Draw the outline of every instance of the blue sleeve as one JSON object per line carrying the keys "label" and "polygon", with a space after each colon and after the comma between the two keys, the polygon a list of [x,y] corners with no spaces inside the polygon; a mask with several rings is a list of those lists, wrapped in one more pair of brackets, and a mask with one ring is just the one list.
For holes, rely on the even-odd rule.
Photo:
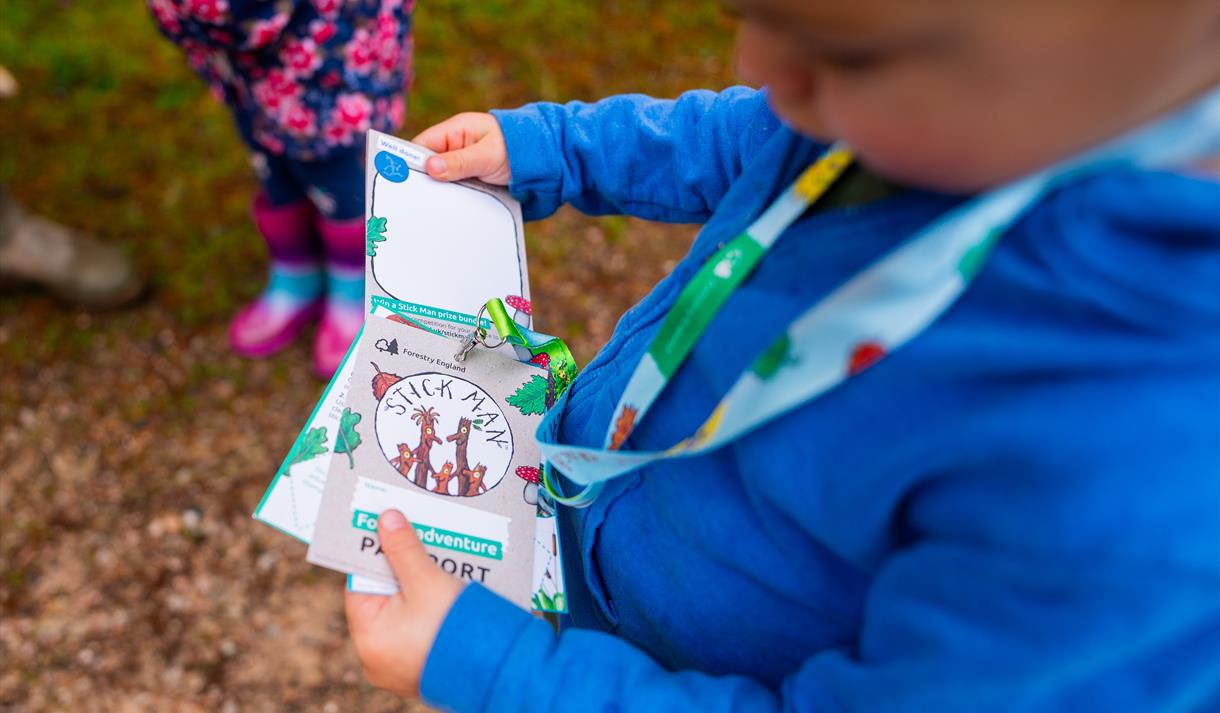
{"label": "blue sleeve", "polygon": [[[1201,580],[1198,572],[1164,563],[1092,563],[1026,554],[985,552],[966,544],[933,543],[915,546],[888,564],[878,581],[860,640],[852,647],[818,653],[773,691],[746,677],[665,671],[641,651],[606,633],[572,629],[556,636],[548,625],[477,585],[468,587],[444,623],[425,667],[421,694],[430,705],[459,713],[502,713],[611,711],[758,713],[776,711],[938,711],[952,713],[985,710],[1124,710],[1130,701],[1151,702],[1168,690],[1178,695],[1163,710],[1201,710],[1220,701],[1211,700],[1219,673],[1174,663],[1198,661],[1200,652],[1220,650],[1215,581]],[[1098,701],[1097,676],[1111,673],[1105,695]],[[1149,681],[1146,661],[1164,661]],[[1178,657],[1178,646],[1192,649],[1193,656]]]}
{"label": "blue sleeve", "polygon": [[420,692],[428,704],[459,713],[497,713],[543,711],[580,713],[607,710],[634,711],[780,711],[780,700],[758,683],[743,677],[714,677],[696,673],[668,673],[640,651],[609,634],[572,628],[557,636],[548,623],[529,614],[477,584],[468,586],[455,604],[439,632],[424,669]]}
{"label": "blue sleeve", "polygon": [[[1120,433],[1129,422],[1115,418],[1113,428],[1081,429],[1080,437],[1044,444],[1016,441],[1013,450],[924,484],[910,496],[894,550],[876,569],[857,638],[850,646],[817,652],[773,690],[744,677],[666,671],[642,651],[608,634],[581,629],[554,634],[548,625],[478,586],[468,586],[443,624],[424,670],[422,692],[430,704],[458,712],[700,711],[704,713],[783,711],[966,711],[1141,710],[1187,711],[1215,709],[1220,673],[1215,664],[1220,646],[1220,542],[1218,535],[1220,442],[1214,436],[1220,412],[1220,385],[1211,377],[1204,395],[1192,378],[1126,385],[1132,403],[1164,405],[1147,414],[1139,437]],[[1073,417],[1097,420],[1087,406],[1097,402],[1086,393],[1077,408],[1065,408]],[[1180,407],[1191,390],[1197,393],[1186,423]],[[750,636],[748,615],[743,614],[741,636]]]}
{"label": "blue sleeve", "polygon": [[571,102],[567,104],[534,103],[515,110],[493,110],[504,133],[512,175],[511,192],[521,201],[526,220],[545,218],[567,203],[588,214],[625,214],[661,222],[705,223],[754,150],[780,126],[767,107],[764,92],[737,86],[718,93],[704,90],[687,92],[674,100],[660,100],[638,95],[615,96],[595,103]]}

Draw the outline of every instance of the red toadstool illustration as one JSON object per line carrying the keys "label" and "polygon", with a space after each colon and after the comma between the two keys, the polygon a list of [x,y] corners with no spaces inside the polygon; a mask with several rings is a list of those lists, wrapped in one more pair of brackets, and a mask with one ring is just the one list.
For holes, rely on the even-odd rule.
{"label": "red toadstool illustration", "polygon": [[[506,304],[515,310],[512,316],[513,321],[528,327],[532,317],[532,307],[531,302],[520,296],[510,295],[504,299]],[[522,314],[526,315],[526,319],[520,320],[519,318]]]}
{"label": "red toadstool illustration", "polygon": [[516,310],[532,316],[532,307],[530,302],[522,297],[518,296],[507,296],[504,301]]}
{"label": "red toadstool illustration", "polygon": [[516,469],[516,475],[526,481],[523,491],[523,499],[529,504],[538,507],[538,517],[551,517],[554,513],[554,504],[549,498],[539,498],[541,472],[539,468],[527,466],[521,466]]}

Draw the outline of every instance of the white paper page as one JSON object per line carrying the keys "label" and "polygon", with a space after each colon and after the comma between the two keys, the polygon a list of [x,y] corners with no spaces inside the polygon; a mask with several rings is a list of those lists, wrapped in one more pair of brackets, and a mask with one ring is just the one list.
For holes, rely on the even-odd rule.
{"label": "white paper page", "polygon": [[[370,309],[378,298],[395,301],[395,306],[430,325],[431,313],[416,311],[419,306],[462,314],[472,318],[489,298],[500,297],[515,311],[514,318],[524,326],[530,326],[529,289],[521,208],[505,189],[473,181],[449,183],[432,180],[422,166],[430,150],[385,134],[369,132],[366,214],[369,227],[366,254],[366,294]],[[441,321],[459,322],[441,315]]]}

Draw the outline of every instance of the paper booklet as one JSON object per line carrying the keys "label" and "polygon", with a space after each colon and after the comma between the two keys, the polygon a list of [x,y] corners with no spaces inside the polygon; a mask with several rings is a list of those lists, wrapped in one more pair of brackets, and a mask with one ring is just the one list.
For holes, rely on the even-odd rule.
{"label": "paper booklet", "polygon": [[[422,169],[429,150],[378,132],[369,132],[366,207],[366,301],[370,317],[306,423],[254,513],[254,518],[309,544],[314,541],[329,477],[337,462],[352,473],[360,446],[371,438],[366,416],[349,402],[349,387],[362,350],[376,353],[382,362],[408,356],[407,343],[428,332],[406,326],[412,320],[453,340],[464,338],[472,330],[480,306],[493,296],[503,298],[519,325],[531,325],[531,308],[520,207],[505,190],[473,181],[446,183],[431,180]],[[530,536],[517,542],[533,541],[532,601],[541,611],[566,611],[554,519],[548,511],[540,511]],[[363,570],[374,577],[362,576],[349,568],[351,590],[372,593],[393,593],[398,587],[383,569]],[[513,352],[504,346],[493,357],[512,364]],[[533,443],[533,428],[519,436]],[[525,361],[529,355],[522,350],[516,357]]]}
{"label": "paper booklet", "polygon": [[367,225],[366,293],[371,307],[390,306],[453,338],[466,336],[456,325],[469,326],[480,304],[495,296],[504,299],[522,326],[530,325],[529,291],[521,208],[505,189],[474,181],[451,183],[434,181],[425,174],[422,164],[431,151],[378,132],[369,132],[367,161],[370,168],[366,191]]}
{"label": "paper booklet", "polygon": [[[352,459],[332,459],[308,561],[345,572],[386,580],[394,578],[377,541],[376,515],[390,507],[403,511],[440,566],[448,572],[483,584],[527,608],[532,597],[536,499],[529,482],[516,473],[536,472],[540,454],[534,436],[541,415],[513,406],[514,397],[541,369],[486,349],[475,349],[463,362],[456,361],[457,342],[385,320],[371,319],[358,349],[346,406],[363,426],[362,445],[351,450]],[[381,352],[374,345],[381,340],[399,340],[399,354]]]}

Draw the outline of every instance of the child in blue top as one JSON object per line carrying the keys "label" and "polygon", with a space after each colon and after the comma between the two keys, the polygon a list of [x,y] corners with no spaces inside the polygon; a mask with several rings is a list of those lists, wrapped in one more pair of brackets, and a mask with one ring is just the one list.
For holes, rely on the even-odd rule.
{"label": "child in blue top", "polygon": [[[889,355],[861,353],[851,379],[708,454],[659,462],[609,482],[590,508],[559,508],[573,615],[561,634],[476,584],[461,583],[436,568],[398,512],[380,517],[382,546],[404,590],[394,597],[347,596],[353,641],[372,683],[454,711],[771,711],[1215,710],[1220,704],[1220,169],[1210,150],[1167,169],[1108,167],[1049,190],[1005,231],[968,291],[923,331]],[[671,102],[633,96],[453,117],[415,139],[441,152],[427,167],[438,179],[479,178],[511,187],[530,218],[543,218],[567,202],[586,212],[705,224],[685,261],[622,320],[610,342],[576,380],[563,404],[559,442],[600,448],[623,390],[681,290],[719,246],[742,232],[836,138],[853,147],[863,164],[790,227],[719,313],[622,450],[654,452],[690,436],[762,350],[807,309],[963,201],[1191,106],[1219,100],[1220,7],[1211,1],[977,3],[966,0],[731,0],[741,15],[740,64],[767,91],[690,92]],[[1201,127],[1214,148],[1220,140],[1219,125]]]}

